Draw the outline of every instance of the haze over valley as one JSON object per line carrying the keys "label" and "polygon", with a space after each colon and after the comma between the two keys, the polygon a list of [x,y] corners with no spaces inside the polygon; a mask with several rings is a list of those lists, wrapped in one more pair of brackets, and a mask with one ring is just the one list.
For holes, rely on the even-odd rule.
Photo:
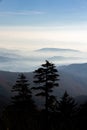
{"label": "haze over valley", "polygon": [[85,52],[80,51],[72,49],[68,49],[54,48],[43,48],[35,50],[28,51],[22,50],[12,50],[1,48],[0,51],[0,70],[18,72],[29,72],[33,71],[37,68],[43,63],[46,61],[44,60],[49,60],[49,61],[54,63],[57,66],[68,65],[74,63],[86,63],[87,61],[87,53]]}

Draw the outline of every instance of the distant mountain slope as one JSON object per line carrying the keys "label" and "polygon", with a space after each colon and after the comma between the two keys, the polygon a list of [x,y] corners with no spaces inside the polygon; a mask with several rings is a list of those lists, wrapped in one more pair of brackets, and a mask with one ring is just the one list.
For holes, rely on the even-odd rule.
{"label": "distant mountain slope", "polygon": [[70,73],[75,72],[77,74],[78,73],[79,74],[80,73],[84,75],[85,77],[85,73],[87,77],[87,72],[86,74],[87,68],[87,63],[82,63],[80,64],[72,64],[64,67],[63,65],[62,70],[70,72]]}
{"label": "distant mountain slope", "polygon": [[60,85],[62,89],[65,89],[73,96],[87,95],[87,63],[82,63],[84,64],[72,64],[67,66],[63,66],[59,67],[60,77]]}
{"label": "distant mountain slope", "polygon": [[75,75],[75,72],[71,72],[71,73],[67,71],[61,70],[59,70],[60,76],[60,84],[59,82],[60,85],[59,90],[57,90],[56,89],[56,94],[57,92],[58,91],[60,90],[61,93],[62,93],[62,95],[65,90],[68,91],[69,94],[75,97],[76,96],[82,95],[86,95],[87,93],[87,86],[86,79],[85,79],[81,76]]}
{"label": "distant mountain slope", "polygon": [[[0,88],[1,92],[0,90],[0,95],[7,96],[5,97],[11,96],[11,91],[12,87],[15,83],[17,79],[19,74],[21,73],[17,72],[12,72],[4,71],[0,71]],[[32,80],[31,78],[33,77],[32,74],[32,73],[24,73],[26,76],[28,80],[29,78],[31,83]]]}

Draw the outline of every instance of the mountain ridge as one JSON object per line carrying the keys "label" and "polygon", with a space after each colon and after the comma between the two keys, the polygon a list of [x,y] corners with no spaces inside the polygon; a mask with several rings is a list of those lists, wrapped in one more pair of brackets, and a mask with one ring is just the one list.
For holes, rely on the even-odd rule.
{"label": "mountain ridge", "polygon": [[81,52],[79,50],[71,49],[58,48],[42,48],[34,51],[64,51],[77,52]]}

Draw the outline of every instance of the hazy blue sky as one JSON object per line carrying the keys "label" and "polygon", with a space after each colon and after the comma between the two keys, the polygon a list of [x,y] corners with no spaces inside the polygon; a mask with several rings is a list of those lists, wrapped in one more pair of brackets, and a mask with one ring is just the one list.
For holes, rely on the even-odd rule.
{"label": "hazy blue sky", "polygon": [[87,0],[1,0],[0,7],[0,25],[34,25],[53,25],[53,27],[56,23],[56,25],[63,24],[73,24],[77,23],[78,24],[83,22],[87,22]]}
{"label": "hazy blue sky", "polygon": [[1,0],[0,3],[0,48],[4,48],[23,49],[35,49],[43,47],[52,47],[69,48],[76,49],[84,51],[87,51],[87,0]]}

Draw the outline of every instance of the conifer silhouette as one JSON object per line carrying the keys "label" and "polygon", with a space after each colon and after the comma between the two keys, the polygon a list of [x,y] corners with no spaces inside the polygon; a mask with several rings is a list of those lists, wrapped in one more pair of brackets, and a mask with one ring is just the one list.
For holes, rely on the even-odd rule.
{"label": "conifer silhouette", "polygon": [[[53,88],[59,86],[58,81],[59,80],[58,77],[59,77],[58,72],[54,64],[49,62],[49,61],[46,60],[46,63],[41,65],[41,67],[37,69],[34,73],[35,73],[34,80],[35,78],[34,82],[37,86],[32,88],[35,90],[37,90],[37,92],[36,96],[43,96],[45,99],[45,105],[44,103],[45,107],[46,121],[47,122],[48,122],[48,112],[53,104],[54,99],[56,98],[55,96],[51,94],[53,90]],[[48,124],[48,123],[46,123],[46,127]]]}
{"label": "conifer silhouette", "polygon": [[29,89],[29,85],[28,80],[27,80],[25,75],[24,74],[20,74],[15,84],[12,89],[12,93],[13,91],[15,93],[13,97],[12,96],[12,100],[13,104],[20,106],[22,108],[30,109],[31,110],[35,107],[34,102],[32,99],[32,93],[30,87]]}
{"label": "conifer silhouette", "polygon": [[77,104],[74,99],[70,96],[69,96],[67,92],[65,90],[65,92],[60,101],[58,102],[59,106],[57,107],[59,107],[59,111],[60,111],[63,117],[68,118],[72,116],[74,116],[72,115],[76,112],[77,108],[76,110],[77,107]]}

